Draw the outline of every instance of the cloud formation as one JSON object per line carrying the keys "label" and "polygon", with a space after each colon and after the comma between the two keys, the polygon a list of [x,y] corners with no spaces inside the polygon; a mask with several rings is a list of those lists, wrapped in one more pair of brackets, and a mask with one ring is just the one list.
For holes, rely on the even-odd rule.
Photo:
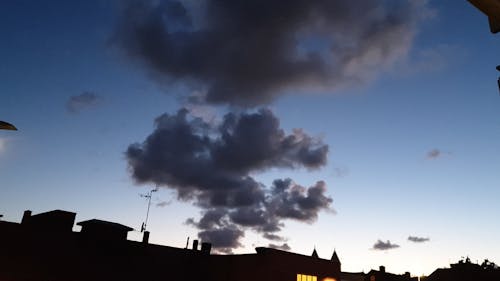
{"label": "cloud formation", "polygon": [[409,241],[417,243],[421,243],[430,241],[430,238],[426,237],[409,236],[408,238],[408,242]]}
{"label": "cloud formation", "polygon": [[272,248],[285,251],[289,251],[291,249],[289,245],[286,243],[284,243],[280,245],[270,243],[268,246],[270,248]]}
{"label": "cloud formation", "polygon": [[327,91],[367,81],[405,57],[410,50],[418,22],[427,15],[426,1],[375,0],[361,1],[328,0],[306,1],[301,0],[277,1],[215,0],[197,1],[166,0],[162,1],[129,1],[124,6],[112,40],[129,57],[140,62],[160,81],[180,81],[205,91],[204,102],[249,106],[267,103],[288,90]]}
{"label": "cloud formation", "polygon": [[89,92],[87,91],[79,95],[71,96],[66,103],[66,108],[68,112],[73,113],[78,113],[82,111],[96,106],[100,104],[101,102],[101,98],[93,92]]}
{"label": "cloud formation", "polygon": [[385,242],[379,239],[373,246],[372,249],[374,250],[378,250],[383,251],[397,248],[401,247],[399,245],[391,243],[388,239],[386,242]]}
{"label": "cloud formation", "polygon": [[191,217],[186,223],[198,227],[200,239],[211,241],[219,251],[228,252],[240,245],[239,239],[244,236],[244,230],[251,229],[260,233],[267,239],[282,241],[282,237],[276,234],[284,227],[283,221],[287,219],[311,223],[316,220],[320,211],[331,210],[332,199],[326,195],[326,185],[322,180],[310,187],[301,186],[290,179],[276,179],[269,188],[254,179],[255,174],[273,168],[296,168],[317,169],[325,165],[327,160],[328,146],[321,141],[308,135],[299,128],[287,135],[280,127],[279,121],[269,109],[262,109],[253,113],[227,113],[219,124],[209,123],[200,118],[190,116],[188,110],[182,108],[175,115],[163,114],[156,119],[156,128],[143,142],[130,145],[125,153],[133,179],[138,183],[149,183],[173,189],[180,200],[192,202],[202,210],[202,217],[197,221]]}

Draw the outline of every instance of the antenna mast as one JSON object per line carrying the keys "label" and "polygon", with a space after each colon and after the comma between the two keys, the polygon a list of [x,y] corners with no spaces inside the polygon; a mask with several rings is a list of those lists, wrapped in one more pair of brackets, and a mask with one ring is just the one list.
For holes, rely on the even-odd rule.
{"label": "antenna mast", "polygon": [[141,228],[141,232],[147,231],[146,230],[149,214],[150,209],[152,194],[153,192],[157,192],[158,191],[158,187],[155,188],[150,190],[148,193],[144,194],[140,194],[141,197],[149,199],[148,200],[148,202],[146,216],[145,220],[142,224]]}

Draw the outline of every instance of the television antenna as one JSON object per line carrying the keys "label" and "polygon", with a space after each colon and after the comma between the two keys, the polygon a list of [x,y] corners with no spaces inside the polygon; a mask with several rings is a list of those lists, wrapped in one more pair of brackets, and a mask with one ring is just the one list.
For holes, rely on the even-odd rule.
{"label": "television antenna", "polygon": [[151,189],[148,193],[144,194],[140,194],[140,196],[147,199],[148,201],[146,216],[145,221],[142,223],[141,228],[141,232],[147,231],[146,230],[148,220],[151,203],[151,200],[153,192],[157,192],[158,190],[158,186],[153,189]]}

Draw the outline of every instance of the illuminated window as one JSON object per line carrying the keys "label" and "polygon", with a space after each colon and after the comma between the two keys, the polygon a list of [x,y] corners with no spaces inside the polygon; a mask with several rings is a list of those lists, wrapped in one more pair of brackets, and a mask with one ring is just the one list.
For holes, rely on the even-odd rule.
{"label": "illuminated window", "polygon": [[317,276],[302,274],[297,274],[297,281],[317,281]]}
{"label": "illuminated window", "polygon": [[335,278],[327,277],[322,280],[324,281],[336,281],[336,279]]}

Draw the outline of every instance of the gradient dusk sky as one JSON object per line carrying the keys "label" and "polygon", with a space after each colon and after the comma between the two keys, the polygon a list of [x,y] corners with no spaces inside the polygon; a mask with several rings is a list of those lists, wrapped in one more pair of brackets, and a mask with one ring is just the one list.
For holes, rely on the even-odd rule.
{"label": "gradient dusk sky", "polygon": [[29,209],[35,213],[58,209],[77,212],[77,221],[96,218],[122,223],[136,229],[128,238],[138,240],[148,201],[139,196],[159,185],[159,191],[153,194],[148,226],[151,242],[184,248],[187,237],[220,239],[222,252],[249,253],[257,246],[288,246],[292,252],[311,254],[315,246],[320,257],[329,259],[335,248],[345,271],[368,271],[384,264],[389,272],[426,274],[468,255],[473,261],[486,259],[500,263],[500,145],[500,99],[495,66],[500,63],[500,36],[489,33],[487,17],[465,0],[281,1],[44,1],[0,0],[0,120],[14,124],[19,131],[0,131],[0,212],[7,221],[20,221],[23,211]]}

